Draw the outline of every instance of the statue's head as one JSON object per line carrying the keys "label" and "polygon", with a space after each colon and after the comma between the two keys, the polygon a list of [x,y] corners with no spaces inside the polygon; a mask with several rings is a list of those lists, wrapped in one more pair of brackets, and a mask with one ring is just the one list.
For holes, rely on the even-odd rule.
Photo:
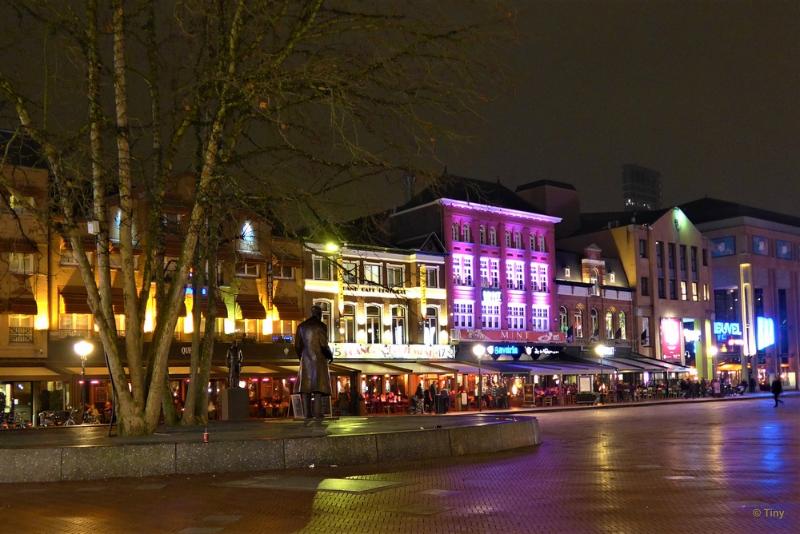
{"label": "statue's head", "polygon": [[322,309],[319,305],[315,305],[311,307],[311,316],[321,320],[322,316]]}

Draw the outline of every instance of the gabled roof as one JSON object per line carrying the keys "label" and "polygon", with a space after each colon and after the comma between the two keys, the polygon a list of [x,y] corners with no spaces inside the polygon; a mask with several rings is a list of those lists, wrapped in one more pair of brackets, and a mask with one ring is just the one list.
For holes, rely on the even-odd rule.
{"label": "gabled roof", "polygon": [[693,223],[697,224],[739,217],[748,217],[793,226],[800,227],[800,218],[793,216],[715,198],[706,197],[683,204],[679,206]]}
{"label": "gabled roof", "polygon": [[549,186],[575,191],[575,187],[571,184],[564,182],[562,182],[551,180],[544,179],[531,182],[521,185],[516,188],[516,192],[522,191],[536,187],[545,186]]}
{"label": "gabled roof", "polygon": [[536,209],[498,181],[494,182],[489,182],[477,179],[445,174],[435,183],[414,196],[409,202],[397,208],[396,213],[429,203],[441,198],[445,198],[467,202],[536,213]]}
{"label": "gabled roof", "polygon": [[[562,250],[556,250],[556,272],[554,277],[558,283],[568,283],[568,285],[578,284],[586,286],[591,285],[587,282],[584,282],[582,278],[582,255],[578,253]],[[615,279],[612,284],[607,280],[602,287],[620,289],[629,289],[630,285],[620,260],[616,258],[601,257],[605,264],[605,270],[606,274],[614,274]],[[570,268],[570,276],[565,276],[564,268]]]}

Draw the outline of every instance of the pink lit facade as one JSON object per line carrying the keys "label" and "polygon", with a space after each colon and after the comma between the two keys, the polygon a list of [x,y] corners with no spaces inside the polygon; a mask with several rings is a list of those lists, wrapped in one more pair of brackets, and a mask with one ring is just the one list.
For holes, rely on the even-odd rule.
{"label": "pink lit facade", "polygon": [[448,199],[438,199],[441,208],[443,241],[448,254],[446,264],[447,295],[451,333],[461,339],[504,339],[510,341],[537,342],[560,341],[555,314],[555,288],[553,283],[555,264],[554,227],[560,218],[523,211]]}

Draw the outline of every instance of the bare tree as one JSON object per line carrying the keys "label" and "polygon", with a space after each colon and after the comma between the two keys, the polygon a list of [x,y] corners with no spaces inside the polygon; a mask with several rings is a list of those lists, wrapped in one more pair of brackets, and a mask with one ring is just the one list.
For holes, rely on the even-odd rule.
{"label": "bare tree", "polygon": [[[111,0],[110,5],[92,0],[9,0],[0,10],[5,21],[17,20],[19,30],[0,37],[4,60],[0,72],[0,112],[17,123],[20,133],[40,144],[52,176],[51,205],[41,210],[42,217],[72,245],[116,390],[121,434],[148,434],[156,428],[167,393],[167,361],[190,268],[197,272],[218,244],[221,190],[234,206],[251,208],[286,233],[341,217],[344,206],[362,204],[371,184],[379,188],[386,174],[420,172],[437,159],[437,145],[461,139],[453,125],[485,97],[481,77],[495,77],[493,56],[485,47],[506,30],[511,14],[493,3],[409,1],[397,2],[302,0],[172,0]],[[161,209],[176,172],[193,172],[195,183],[176,267],[169,278],[164,274],[162,245],[169,232],[161,222]],[[126,323],[124,339],[116,329],[111,299],[110,255],[119,252]],[[194,329],[199,356],[192,358],[192,376],[207,381],[214,336],[213,320],[202,333]],[[144,332],[145,310],[153,290],[157,298],[157,324],[148,343]],[[186,422],[204,419],[205,396],[197,390]],[[86,220],[96,221],[96,247],[84,247]],[[44,73],[31,69],[31,58],[42,58]],[[116,223],[119,235],[112,242],[109,231]]]}

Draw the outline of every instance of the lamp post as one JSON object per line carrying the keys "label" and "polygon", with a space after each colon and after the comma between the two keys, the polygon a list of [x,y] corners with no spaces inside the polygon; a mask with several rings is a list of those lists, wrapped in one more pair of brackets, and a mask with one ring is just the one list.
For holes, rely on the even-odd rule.
{"label": "lamp post", "polygon": [[[598,344],[595,348],[595,353],[600,357],[601,371],[601,389],[604,387],[604,357],[609,355],[613,349],[602,344]],[[601,390],[601,399],[603,394]]]}
{"label": "lamp post", "polygon": [[94,349],[94,346],[90,341],[82,340],[75,343],[73,347],[74,352],[78,355],[81,361],[81,424],[85,421],[86,389],[85,385],[86,381],[86,372],[85,374],[86,360],[88,355],[92,353]]}
{"label": "lamp post", "polygon": [[473,354],[477,357],[479,369],[478,397],[478,405],[479,411],[482,411],[482,358],[486,352],[486,347],[482,344],[477,344],[472,347]]}

